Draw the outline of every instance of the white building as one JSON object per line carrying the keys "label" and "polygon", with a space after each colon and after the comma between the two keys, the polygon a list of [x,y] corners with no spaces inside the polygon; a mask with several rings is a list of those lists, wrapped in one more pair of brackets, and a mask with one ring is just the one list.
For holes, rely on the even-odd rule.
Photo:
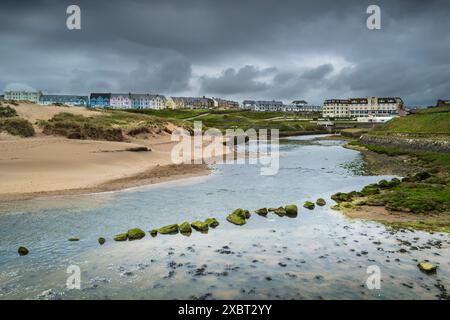
{"label": "white building", "polygon": [[138,109],[155,109],[157,110],[166,108],[166,99],[163,95],[147,94],[130,94],[131,104],[132,102],[132,107]]}
{"label": "white building", "polygon": [[39,102],[39,99],[42,94],[42,92],[38,91],[5,91],[4,94],[4,100],[26,101],[37,103]]}
{"label": "white building", "polygon": [[322,106],[318,106],[310,105],[304,100],[294,100],[291,104],[283,106],[283,111],[290,112],[298,112],[307,113],[322,112]]}
{"label": "white building", "polygon": [[249,109],[253,111],[265,112],[268,111],[283,111],[284,106],[282,102],[273,100],[271,101],[262,101],[247,100],[243,101],[243,108],[245,109]]}
{"label": "white building", "polygon": [[397,97],[385,97],[381,98],[375,97],[369,97],[367,98],[335,99],[325,100],[323,107],[323,118],[339,118],[356,119],[362,122],[369,122],[370,118],[375,123],[376,118],[385,119],[389,119],[404,114],[404,108],[402,99]]}

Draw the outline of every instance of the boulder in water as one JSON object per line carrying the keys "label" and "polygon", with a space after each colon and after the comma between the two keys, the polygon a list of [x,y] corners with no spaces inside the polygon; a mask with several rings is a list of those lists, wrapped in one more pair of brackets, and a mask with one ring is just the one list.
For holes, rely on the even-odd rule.
{"label": "boulder in water", "polygon": [[190,223],[186,221],[179,225],[179,227],[180,233],[186,236],[188,236],[192,233],[192,229]]}
{"label": "boulder in water", "polygon": [[219,226],[219,223],[216,218],[207,218],[205,221],[205,222],[208,226],[212,228],[217,228],[215,227]]}
{"label": "boulder in water", "polygon": [[145,232],[142,230],[138,228],[134,228],[129,230],[128,231],[128,239],[131,241],[135,240],[139,240],[144,237],[145,237]]}
{"label": "boulder in water", "polygon": [[101,246],[102,245],[106,242],[105,238],[101,237],[99,239],[98,237],[98,242]]}
{"label": "boulder in water", "polygon": [[128,237],[129,236],[125,233],[120,233],[122,234],[117,234],[114,238],[115,241],[126,241]]}
{"label": "boulder in water", "polygon": [[315,208],[315,204],[313,202],[307,201],[306,201],[303,206],[304,207],[310,210],[313,210]]}
{"label": "boulder in water", "polygon": [[427,273],[435,273],[438,267],[438,266],[431,263],[427,261],[421,261],[418,265],[419,269],[424,272]]}
{"label": "boulder in water", "polygon": [[298,209],[296,205],[292,204],[290,205],[286,205],[284,209],[285,209],[286,216],[291,217],[296,217],[298,213]]}
{"label": "boulder in water", "polygon": [[27,255],[29,252],[29,251],[26,247],[20,246],[18,249],[18,254],[21,256]]}
{"label": "boulder in water", "polygon": [[191,227],[197,231],[204,233],[208,232],[209,227],[207,223],[206,222],[198,221],[193,221],[195,222],[191,223]]}
{"label": "boulder in water", "polygon": [[159,229],[158,228],[158,233],[163,234],[177,234],[179,230],[179,228],[178,224],[172,224],[163,227]]}
{"label": "boulder in water", "polygon": [[320,206],[322,206],[326,205],[326,201],[322,198],[320,198],[316,200],[316,204]]}
{"label": "boulder in water", "polygon": [[257,214],[261,216],[265,216],[263,217],[267,216],[268,213],[268,209],[266,208],[261,208],[259,209],[258,209],[254,212]]}

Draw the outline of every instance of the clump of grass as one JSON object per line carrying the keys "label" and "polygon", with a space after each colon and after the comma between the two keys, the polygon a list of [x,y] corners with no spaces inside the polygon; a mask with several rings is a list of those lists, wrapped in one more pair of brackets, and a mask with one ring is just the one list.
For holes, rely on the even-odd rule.
{"label": "clump of grass", "polygon": [[4,107],[0,105],[0,118],[4,118],[15,117],[17,116],[17,114],[16,110],[8,106],[6,106]]}
{"label": "clump of grass", "polygon": [[8,118],[0,119],[0,132],[3,131],[7,132],[9,134],[17,136],[26,137],[30,137],[34,135],[35,131],[31,123],[28,121],[24,119],[17,117],[10,117]]}
{"label": "clump of grass", "polygon": [[124,141],[126,135],[135,136],[142,133],[155,133],[157,134],[165,132],[167,122],[163,120],[153,116],[142,114],[135,114],[122,111],[113,110],[103,111],[100,115],[90,117],[86,117],[65,112],[57,114],[51,119],[47,121],[42,121],[38,124],[43,128],[43,133],[51,135],[60,135],[74,139],[86,139],[115,141]]}

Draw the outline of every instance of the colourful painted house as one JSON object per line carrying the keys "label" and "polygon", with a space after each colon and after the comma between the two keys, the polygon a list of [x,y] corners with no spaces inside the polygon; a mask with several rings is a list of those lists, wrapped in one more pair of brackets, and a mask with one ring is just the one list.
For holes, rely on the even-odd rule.
{"label": "colourful painted house", "polygon": [[90,107],[101,107],[99,108],[109,107],[110,105],[111,93],[91,93],[90,96]]}

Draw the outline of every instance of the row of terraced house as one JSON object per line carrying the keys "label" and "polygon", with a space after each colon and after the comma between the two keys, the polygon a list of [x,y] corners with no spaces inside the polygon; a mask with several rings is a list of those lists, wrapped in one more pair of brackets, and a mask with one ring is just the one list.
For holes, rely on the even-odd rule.
{"label": "row of terraced house", "polygon": [[4,91],[3,100],[28,101],[43,105],[61,105],[85,107],[102,108],[131,109],[154,109],[156,110],[168,108],[173,109],[185,108],[196,109],[210,109],[214,108],[223,109],[235,109],[239,108],[239,103],[234,101],[219,98],[197,97],[168,97],[158,94],[111,93],[91,93],[90,96],[72,95],[51,95],[43,94],[39,91]]}

